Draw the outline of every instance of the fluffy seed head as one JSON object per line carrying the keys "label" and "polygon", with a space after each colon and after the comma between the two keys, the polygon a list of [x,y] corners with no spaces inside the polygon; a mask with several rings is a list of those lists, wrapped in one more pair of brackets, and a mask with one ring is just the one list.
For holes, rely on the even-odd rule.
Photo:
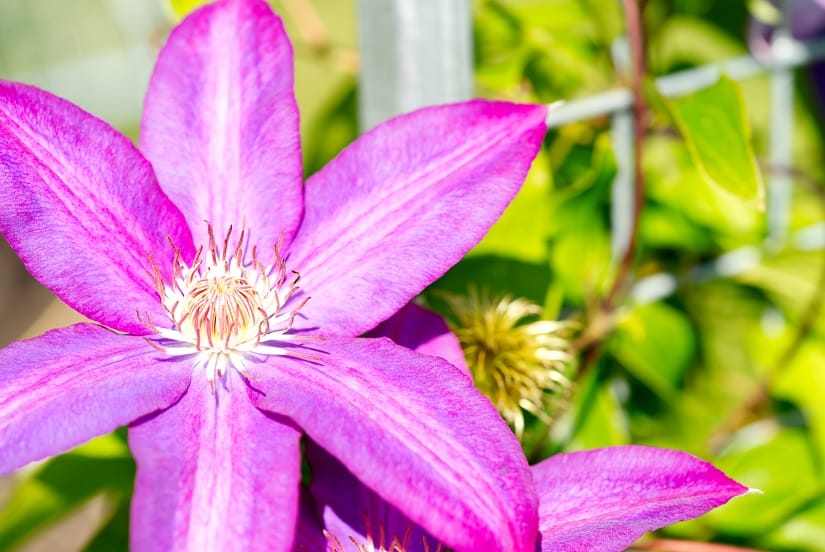
{"label": "fluffy seed head", "polygon": [[575,361],[571,340],[575,327],[571,323],[538,319],[542,308],[525,299],[506,296],[498,298],[471,288],[466,296],[447,295],[446,299],[455,317],[453,329],[462,346],[476,386],[494,403],[502,415],[511,425],[518,436],[522,436],[525,424],[524,411],[529,412],[546,423],[551,421],[555,410],[563,403],[570,390]]}

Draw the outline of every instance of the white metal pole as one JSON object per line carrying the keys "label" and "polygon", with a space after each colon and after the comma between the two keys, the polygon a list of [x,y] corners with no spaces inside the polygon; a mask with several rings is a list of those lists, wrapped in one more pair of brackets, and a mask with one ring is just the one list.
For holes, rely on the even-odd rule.
{"label": "white metal pole", "polygon": [[469,99],[473,94],[472,17],[470,0],[358,0],[358,30],[361,65],[359,81],[359,123],[363,131],[391,117],[423,106]]}

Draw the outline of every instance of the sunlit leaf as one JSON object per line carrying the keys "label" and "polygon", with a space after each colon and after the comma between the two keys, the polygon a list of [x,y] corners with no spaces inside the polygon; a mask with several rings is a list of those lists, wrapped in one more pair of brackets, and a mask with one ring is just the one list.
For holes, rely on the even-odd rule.
{"label": "sunlit leaf", "polygon": [[648,50],[650,57],[651,69],[657,72],[668,72],[675,67],[679,68],[688,65],[700,65],[742,55],[745,51],[744,44],[712,22],[686,15],[669,15],[649,38]]}
{"label": "sunlit leaf", "polygon": [[771,550],[787,550],[817,552],[822,551],[822,545],[825,541],[825,525],[823,521],[825,517],[825,499],[821,499],[806,507],[769,534],[759,540],[759,546]]}
{"label": "sunlit leaf", "polygon": [[801,348],[786,366],[782,366],[773,389],[775,395],[794,402],[806,412],[809,421],[813,436],[817,443],[820,455],[825,456],[825,409],[822,405],[825,394],[825,343],[822,339],[809,339]]}
{"label": "sunlit leaf", "polygon": [[536,159],[525,183],[517,196],[482,241],[470,252],[469,256],[482,255],[494,255],[511,258],[530,263],[543,264],[547,262],[550,235],[552,211],[550,194],[551,190],[550,172],[546,155],[542,151]]}
{"label": "sunlit leaf", "polygon": [[180,20],[196,9],[210,2],[212,0],[167,0],[169,8]]}
{"label": "sunlit leaf", "polygon": [[[762,179],[750,141],[750,130],[742,95],[737,84],[723,75],[715,84],[694,93],[669,100],[668,104],[674,119],[685,140],[696,164],[705,179],[727,191],[743,198],[762,201],[764,194]],[[686,189],[685,194],[691,193]]]}
{"label": "sunlit leaf", "polygon": [[105,436],[84,445],[72,452],[48,460],[29,475],[21,474],[13,484],[12,492],[0,511],[0,550],[8,550],[47,525],[65,516],[85,503],[97,494],[106,492],[124,496],[129,494],[134,476],[134,463],[123,443],[113,436]]}
{"label": "sunlit leaf", "polygon": [[644,210],[641,221],[640,232],[643,237],[644,242],[654,247],[684,249],[690,251],[713,251],[713,245],[709,233],[688,219],[683,213],[667,207],[658,205],[647,205]]}
{"label": "sunlit leaf", "polygon": [[[675,215],[671,225],[678,227],[681,217],[687,223],[696,227],[692,232],[706,232],[714,245],[714,251],[731,249],[754,243],[754,238],[764,227],[764,214],[749,206],[740,199],[705,179],[684,141],[662,136],[650,136],[646,142],[643,164],[645,169],[647,194],[650,199],[670,210]],[[647,214],[643,211],[643,223]]]}

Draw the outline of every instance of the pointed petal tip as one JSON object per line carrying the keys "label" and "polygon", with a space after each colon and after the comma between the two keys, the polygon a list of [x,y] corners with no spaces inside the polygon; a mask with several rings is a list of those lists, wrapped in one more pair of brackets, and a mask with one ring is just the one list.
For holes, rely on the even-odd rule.
{"label": "pointed petal tip", "polygon": [[0,351],[0,389],[0,474],[8,473],[29,463],[61,452],[148,414],[165,408],[177,401],[189,385],[191,369],[187,362],[168,361],[160,371],[156,351],[139,337],[120,335],[98,326],[84,323],[51,331],[30,340],[13,343]]}
{"label": "pointed petal tip", "polygon": [[739,496],[753,494],[755,490],[738,483],[707,461],[682,451],[645,446],[629,445],[562,454],[550,458],[533,467],[534,480],[540,496],[540,523],[542,534],[542,550],[577,550],[584,546],[588,549],[605,552],[624,549],[645,532],[678,522],[699,517]]}
{"label": "pointed petal tip", "polygon": [[104,121],[64,99],[34,86],[0,80],[0,206],[0,231],[31,274],[70,306],[92,320],[123,332],[141,335],[148,332],[135,315],[136,310],[162,317],[155,286],[147,268],[150,255],[156,260],[165,276],[170,276],[174,255],[166,239],[170,235],[185,256],[192,252],[191,234],[179,210],[160,190],[149,163],[128,139]]}
{"label": "pointed petal tip", "polygon": [[518,103],[496,100],[476,99],[461,103],[454,104],[457,108],[463,104],[470,106],[474,104],[488,106],[485,115],[489,116],[506,117],[516,116],[522,118],[526,126],[534,126],[538,129],[546,130],[546,122],[548,111],[548,106],[543,104],[522,103]]}
{"label": "pointed petal tip", "polygon": [[139,141],[141,151],[151,161],[161,187],[182,211],[198,242],[208,240],[202,220],[206,219],[222,233],[231,226],[245,223],[251,245],[262,251],[270,249],[285,231],[285,248],[298,227],[303,211],[303,175],[299,129],[299,112],[293,90],[294,75],[293,48],[282,21],[266,2],[259,0],[225,0],[204,6],[188,15],[170,34],[158,57],[147,91]]}
{"label": "pointed petal tip", "polygon": [[388,120],[364,134],[306,182],[306,214],[290,250],[293,268],[301,273],[304,289],[318,299],[307,304],[305,314],[331,335],[349,336],[362,334],[390,316],[462,258],[484,236],[520,190],[546,134],[546,106],[475,99],[467,102],[427,107]]}

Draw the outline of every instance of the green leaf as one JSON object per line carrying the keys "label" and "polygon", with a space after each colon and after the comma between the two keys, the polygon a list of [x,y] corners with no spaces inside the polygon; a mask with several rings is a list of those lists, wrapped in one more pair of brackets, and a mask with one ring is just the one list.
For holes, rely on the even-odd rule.
{"label": "green leaf", "polygon": [[28,477],[19,476],[8,499],[0,510],[0,550],[8,550],[51,523],[64,517],[100,493],[128,496],[134,477],[134,462],[128,455],[128,449],[115,435],[108,435],[92,441],[72,452],[48,460]]}
{"label": "green leaf", "polygon": [[822,522],[825,518],[825,499],[821,499],[797,513],[777,529],[759,541],[760,547],[772,550],[791,550],[817,552],[821,550],[822,543],[825,543],[825,527]]}
{"label": "green leaf", "polygon": [[609,44],[619,36],[624,30],[624,25],[623,16],[620,3],[612,0],[580,0],[586,11],[597,27],[603,44]]}
{"label": "green leaf", "polygon": [[182,19],[196,9],[210,2],[212,0],[168,0],[168,5],[172,12],[180,19]]}
{"label": "green leaf", "polygon": [[85,548],[83,552],[128,552],[129,521],[129,509],[130,505],[129,500],[124,498],[118,502],[119,503],[109,519]]}
{"label": "green leaf", "polygon": [[543,304],[551,279],[551,275],[547,264],[528,263],[511,258],[492,255],[476,255],[462,260],[449,271],[426,292],[428,303],[444,306],[437,290],[465,296],[472,285],[480,290],[487,290],[502,294],[525,298],[537,304]]}
{"label": "green leaf", "polygon": [[[660,205],[667,208],[673,218],[671,235],[683,231],[685,226],[694,226],[690,233],[707,233],[714,247],[709,252],[718,253],[718,247],[726,250],[753,244],[764,228],[764,214],[752,209],[743,208],[743,201],[704,178],[685,142],[661,135],[652,135],[645,141],[644,169],[646,177],[646,193],[652,205]],[[648,224],[644,220],[649,214],[647,207],[643,213],[642,225]],[[682,240],[690,240],[690,234],[685,234]],[[680,225],[678,219],[682,219],[684,223]]]}
{"label": "green leaf", "polygon": [[643,242],[652,247],[681,249],[692,252],[697,251],[713,251],[713,243],[709,232],[694,223],[683,212],[666,205],[650,204],[645,206],[641,220],[640,232]]}
{"label": "green leaf", "polygon": [[746,52],[741,40],[725,32],[718,24],[699,18],[687,15],[669,14],[661,23],[650,37],[647,50],[650,60],[650,69],[656,75],[687,67],[702,65],[741,55]]}
{"label": "green leaf", "polygon": [[[311,122],[303,122],[308,128],[304,136],[305,145],[303,149],[304,159],[305,176],[308,177],[319,170],[337,155],[346,146],[354,141],[358,136],[356,82],[352,79],[346,79],[338,89],[333,91],[330,97]],[[331,89],[336,87],[323,87]]]}
{"label": "green leaf", "polygon": [[560,233],[555,241],[551,254],[551,263],[556,283],[562,286],[568,297],[576,301],[582,301],[602,286],[610,266],[610,253],[609,232],[604,222],[598,219],[588,210],[569,203],[569,212],[581,214],[577,222],[573,222]]}
{"label": "green leaf", "polygon": [[571,413],[575,422],[575,426],[572,437],[565,447],[568,451],[589,449],[606,446],[621,445],[630,443],[629,423],[626,415],[618,399],[616,390],[610,382],[601,381],[597,370],[593,370],[588,377],[577,394]]}
{"label": "green leaf", "polygon": [[809,337],[787,365],[783,366],[776,379],[772,392],[777,396],[794,402],[804,410],[812,436],[818,446],[820,456],[825,454],[825,409],[822,401],[825,394],[825,373],[822,369],[825,358],[825,343],[821,338]]}
{"label": "green leaf", "polygon": [[636,307],[620,321],[610,342],[610,351],[628,371],[664,399],[674,399],[688,365],[695,351],[695,341],[692,327],[683,313],[662,303],[655,303]]}
{"label": "green leaf", "polygon": [[817,457],[804,430],[764,424],[744,429],[724,454],[713,462],[732,478],[749,487],[764,491],[762,495],[741,497],[705,516],[704,522],[725,533],[741,535],[758,535],[770,528],[778,526],[815,498],[821,496],[823,489],[822,481],[818,476]]}
{"label": "green leaf", "polygon": [[550,197],[551,186],[549,161],[543,150],[533,162],[533,166],[521,190],[481,242],[468,254],[469,257],[489,255],[510,258],[523,262],[543,265],[547,263],[549,251],[548,246],[551,231],[552,209]]}
{"label": "green leaf", "polygon": [[764,200],[763,184],[750,141],[750,129],[741,92],[737,84],[723,75],[715,84],[694,93],[667,101],[672,116],[683,136],[694,161],[704,179],[733,194],[746,199],[755,199],[761,204]]}

